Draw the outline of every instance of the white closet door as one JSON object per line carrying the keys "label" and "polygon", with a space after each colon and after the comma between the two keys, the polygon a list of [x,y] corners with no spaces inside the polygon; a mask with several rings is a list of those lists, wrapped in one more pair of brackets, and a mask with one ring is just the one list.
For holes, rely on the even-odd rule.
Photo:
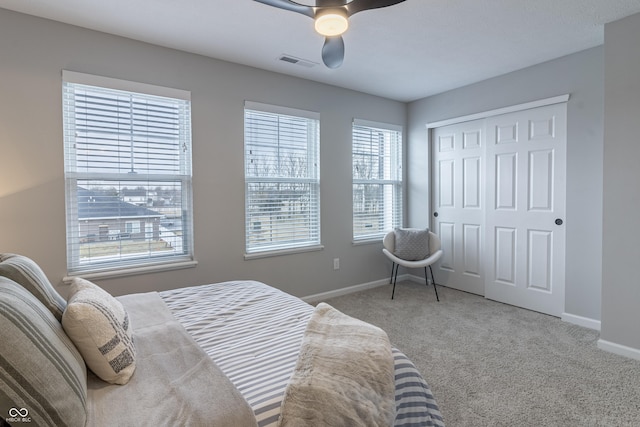
{"label": "white closet door", "polygon": [[560,317],[564,310],[565,242],[566,118],[566,104],[562,103],[494,117],[486,119],[487,138],[486,149],[487,184],[486,215],[486,277],[485,296],[491,299]]}
{"label": "white closet door", "polygon": [[437,283],[461,290],[482,295],[484,294],[484,264],[482,254],[484,234],[483,228],[484,190],[483,186],[484,174],[483,145],[485,140],[483,119],[437,128],[432,131],[432,159],[433,189],[432,196],[433,216],[432,220],[433,230],[442,239],[443,258],[434,268]]}

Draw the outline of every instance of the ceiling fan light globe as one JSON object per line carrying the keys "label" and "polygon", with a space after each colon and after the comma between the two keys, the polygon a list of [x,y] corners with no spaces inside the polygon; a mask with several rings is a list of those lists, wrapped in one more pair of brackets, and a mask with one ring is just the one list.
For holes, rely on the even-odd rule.
{"label": "ceiling fan light globe", "polygon": [[349,25],[347,17],[344,14],[335,12],[329,12],[316,17],[314,26],[316,31],[320,34],[326,37],[332,37],[341,35],[347,30]]}

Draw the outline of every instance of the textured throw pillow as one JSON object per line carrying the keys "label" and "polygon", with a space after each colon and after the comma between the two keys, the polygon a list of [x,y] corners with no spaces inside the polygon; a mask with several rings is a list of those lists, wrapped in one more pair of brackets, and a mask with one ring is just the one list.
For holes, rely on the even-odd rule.
{"label": "textured throw pillow", "polygon": [[395,238],[395,247],[394,254],[399,258],[410,261],[422,260],[428,257],[430,253],[429,246],[429,229],[407,229],[397,228],[394,230]]}
{"label": "textured throw pillow", "polygon": [[0,276],[8,278],[22,286],[30,292],[43,304],[51,311],[59,322],[66,306],[66,301],[53,287],[40,267],[32,260],[24,256],[8,253],[0,254]]}
{"label": "textured throw pillow", "polygon": [[[0,277],[0,419],[12,425],[84,427],[86,422],[87,376],[85,364],[76,348],[64,332],[60,323],[42,303],[23,287],[4,277]],[[23,418],[31,419],[29,423],[22,423]]]}
{"label": "textured throw pillow", "polygon": [[114,384],[126,384],[134,373],[135,367],[135,350],[129,317],[121,302],[96,285],[86,280],[79,278],[74,278],[71,283],[68,304],[62,318],[62,324],[67,334],[75,344],[84,358],[87,365],[98,377],[107,382]]}

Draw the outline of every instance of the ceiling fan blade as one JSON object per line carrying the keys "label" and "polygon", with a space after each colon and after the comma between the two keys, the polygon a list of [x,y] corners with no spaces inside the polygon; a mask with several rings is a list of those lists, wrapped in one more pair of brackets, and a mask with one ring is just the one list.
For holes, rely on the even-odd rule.
{"label": "ceiling fan blade", "polygon": [[314,19],[315,13],[313,7],[299,4],[295,2],[288,0],[254,0],[254,1],[285,10],[296,12],[310,17]]}
{"label": "ceiling fan blade", "polygon": [[345,51],[344,42],[341,36],[334,37],[326,37],[322,50],[322,59],[324,64],[329,68],[334,69],[339,67],[342,65]]}
{"label": "ceiling fan blade", "polygon": [[350,16],[361,11],[372,9],[382,8],[395,5],[405,1],[406,0],[353,0],[345,6],[347,10],[347,14]]}
{"label": "ceiling fan blade", "polygon": [[349,1],[347,0],[317,0],[315,1],[316,9],[321,8],[333,8],[342,7],[346,5]]}

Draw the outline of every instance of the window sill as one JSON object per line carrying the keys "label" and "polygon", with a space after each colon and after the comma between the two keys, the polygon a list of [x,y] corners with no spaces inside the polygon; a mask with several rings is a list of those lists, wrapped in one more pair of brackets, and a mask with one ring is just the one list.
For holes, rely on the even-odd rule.
{"label": "window sill", "polygon": [[88,272],[79,272],[70,274],[62,279],[65,284],[69,284],[74,277],[81,277],[88,280],[103,279],[107,279],[144,274],[161,272],[182,269],[197,267],[198,262],[194,260],[183,261],[141,266],[134,266],[126,268],[122,268],[115,270],[107,270]]}
{"label": "window sill", "polygon": [[244,257],[245,260],[257,259],[271,257],[293,254],[300,253],[316,251],[320,251],[324,249],[324,245],[314,245],[305,247],[277,250],[268,251],[245,254]]}
{"label": "window sill", "polygon": [[382,237],[374,237],[376,238],[357,240],[353,240],[352,243],[353,246],[357,246],[373,244],[382,243]]}

